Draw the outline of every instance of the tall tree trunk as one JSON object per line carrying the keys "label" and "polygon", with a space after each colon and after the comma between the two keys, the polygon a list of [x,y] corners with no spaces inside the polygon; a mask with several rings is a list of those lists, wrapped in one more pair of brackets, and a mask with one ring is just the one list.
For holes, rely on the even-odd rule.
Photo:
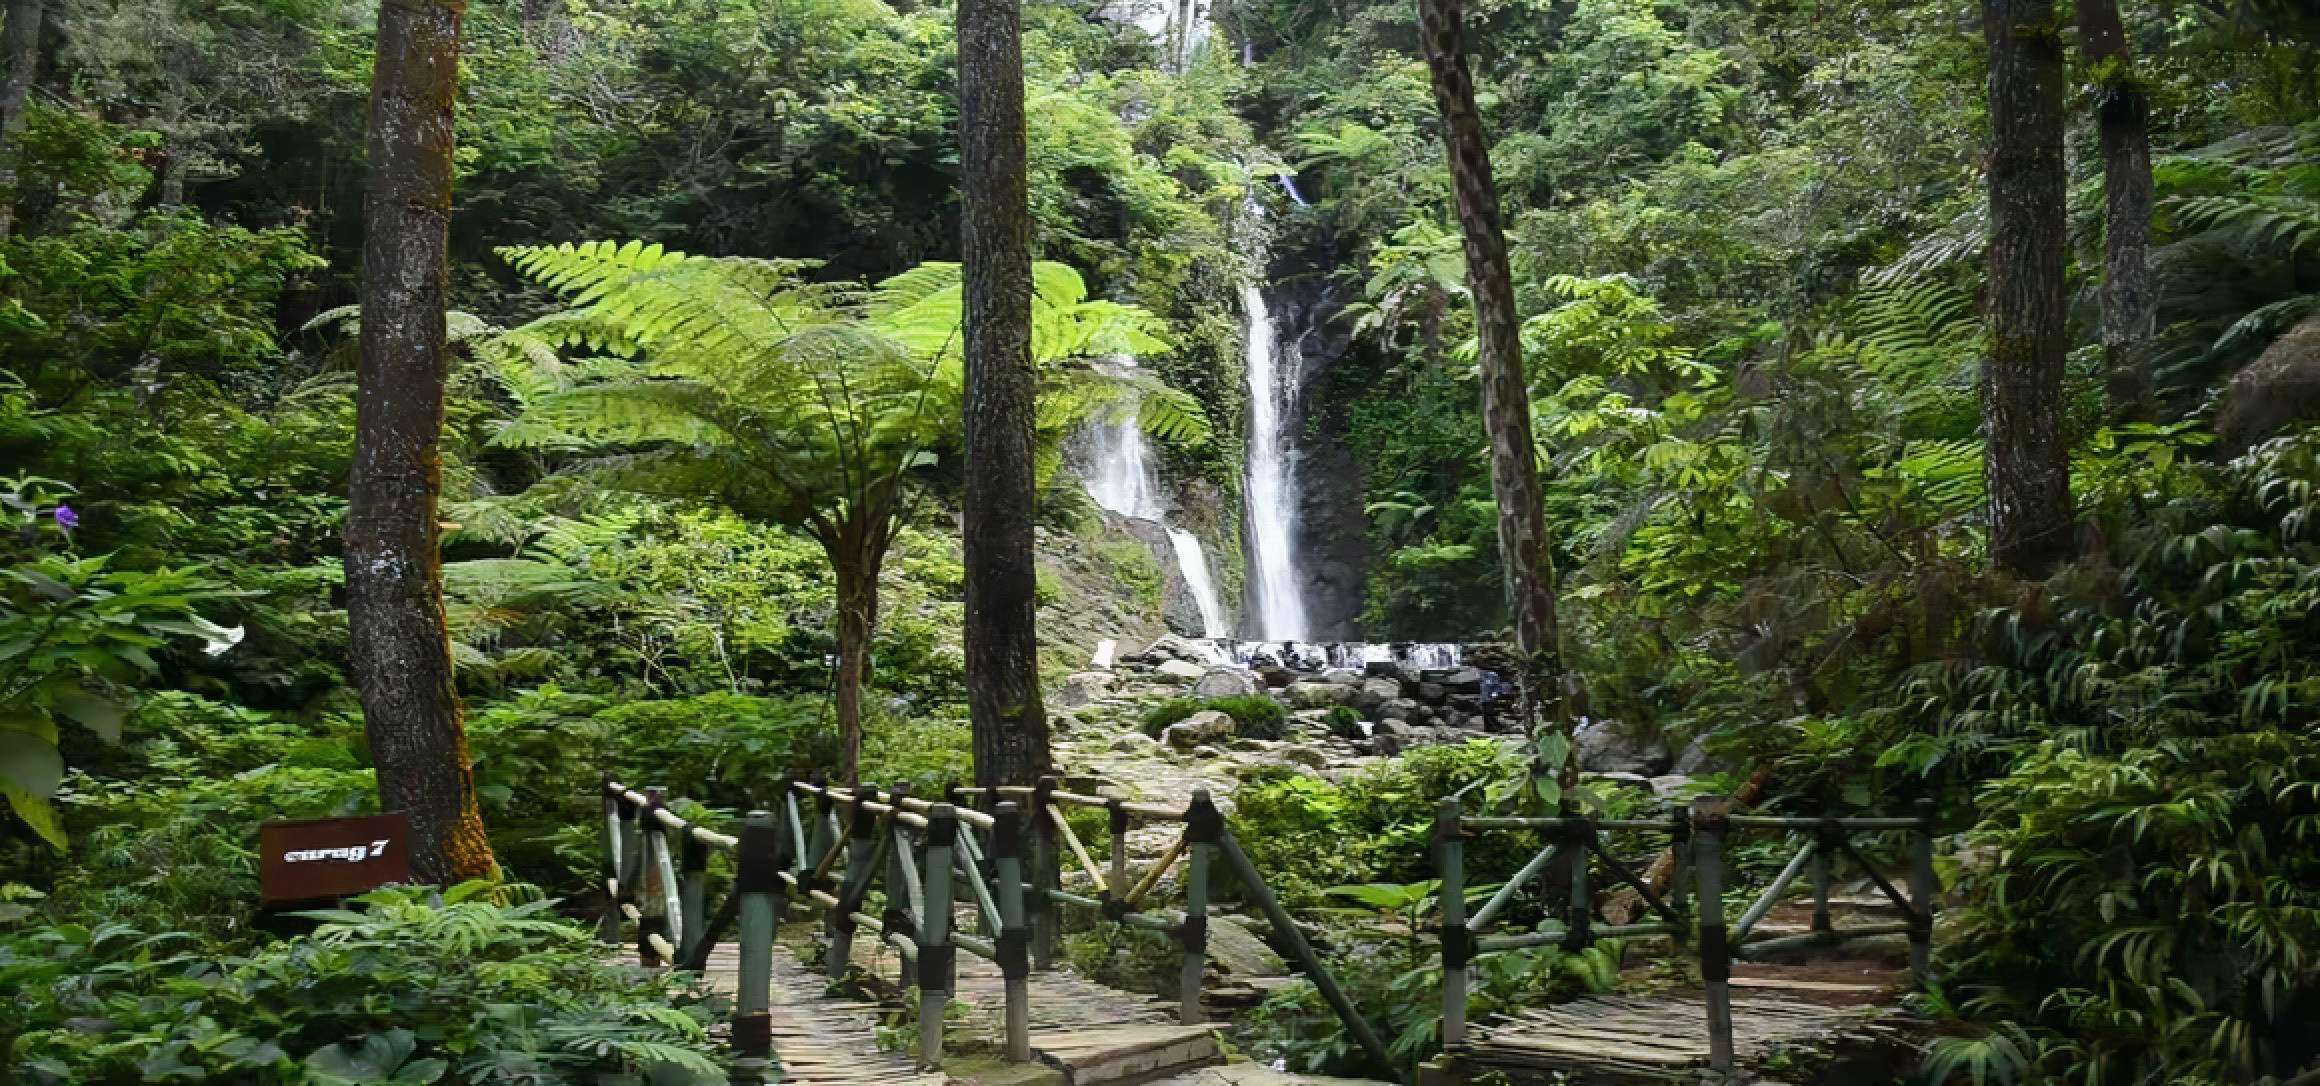
{"label": "tall tree trunk", "polygon": [[441,484],[440,444],[449,360],[446,336],[448,220],[451,208],[455,106],[462,6],[457,0],[384,0],[379,8],[375,68],[370,106],[355,444],[344,556],[353,671],[359,688],[383,807],[409,814],[414,874],[437,883],[491,875],[497,869],[477,806],[454,675],[442,593],[437,513]]}
{"label": "tall tree trunk", "polygon": [[13,234],[21,134],[27,101],[39,67],[39,47],[44,21],[44,0],[6,0],[4,11],[5,26],[0,28],[0,62],[6,63],[6,76],[0,78],[0,242]]}
{"label": "tall tree trunk", "polygon": [[1502,565],[1519,647],[1525,662],[1524,686],[1526,722],[1535,728],[1543,714],[1566,743],[1558,774],[1565,788],[1576,783],[1576,760],[1572,753],[1558,641],[1556,577],[1545,535],[1542,500],[1524,366],[1499,203],[1463,46],[1462,0],[1419,0],[1421,35],[1442,127],[1462,233],[1468,285],[1475,301],[1483,411],[1488,432]]}
{"label": "tall tree trunk", "polygon": [[2066,449],[2061,431],[2062,381],[2067,344],[2065,274],[2064,59],[2054,0],[1982,0],[1984,28],[1991,55],[1989,195],[1990,210],[1987,303],[1992,343],[1980,377],[1992,552],[1995,567],[2021,576],[2042,576],[2073,555],[2075,543]]}
{"label": "tall tree trunk", "polygon": [[862,695],[868,678],[870,645],[878,614],[878,573],[883,556],[867,557],[857,552],[844,554],[834,549],[829,553],[836,576],[836,606],[837,666],[833,684],[835,707],[841,745],[840,781],[851,786],[859,783],[859,765],[863,734]]}
{"label": "tall tree trunk", "polygon": [[1019,0],[961,0],[957,10],[963,211],[965,402],[965,646],[976,781],[981,786],[1030,783],[1053,765],[1036,668],[1033,437],[1035,381],[1030,354],[1031,267],[1025,114]]}
{"label": "tall tree trunk", "polygon": [[2096,73],[2098,130],[2105,190],[2105,268],[2101,294],[2101,336],[2105,362],[2107,406],[2112,419],[2147,419],[2152,415],[2153,381],[2149,346],[2156,326],[2156,300],[2149,281],[2148,256],[2154,195],[2149,133],[2150,98],[2135,75],[2131,50],[2115,0],[2075,0],[2085,57]]}

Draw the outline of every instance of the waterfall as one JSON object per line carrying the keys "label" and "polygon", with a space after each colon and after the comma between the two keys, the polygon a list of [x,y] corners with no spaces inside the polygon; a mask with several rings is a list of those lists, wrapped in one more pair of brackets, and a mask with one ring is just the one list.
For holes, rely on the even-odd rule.
{"label": "waterfall", "polygon": [[1246,368],[1250,406],[1245,489],[1255,638],[1271,641],[1295,641],[1307,637],[1307,620],[1295,566],[1296,486],[1291,427],[1295,424],[1301,359],[1296,349],[1283,349],[1261,290],[1254,282],[1243,285],[1242,296],[1246,318]]}
{"label": "waterfall", "polygon": [[[1099,506],[1119,516],[1159,523],[1167,532],[1177,564],[1201,616],[1204,637],[1217,638],[1229,635],[1226,617],[1207,558],[1198,538],[1188,531],[1168,525],[1142,426],[1135,411],[1130,410],[1121,417],[1092,424],[1084,437],[1082,479],[1088,493]],[[1122,355],[1098,366],[1100,370],[1118,377],[1135,368],[1134,361]]]}
{"label": "waterfall", "polygon": [[1298,207],[1303,208],[1312,206],[1301,194],[1295,183],[1295,178],[1293,174],[1286,170],[1277,171],[1277,176],[1280,184],[1288,198]]}

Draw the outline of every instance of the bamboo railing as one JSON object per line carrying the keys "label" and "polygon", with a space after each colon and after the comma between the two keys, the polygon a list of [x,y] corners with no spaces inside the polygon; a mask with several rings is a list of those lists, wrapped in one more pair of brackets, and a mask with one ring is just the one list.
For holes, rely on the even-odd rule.
{"label": "bamboo railing", "polygon": [[[1393,1067],[1388,1051],[1272,893],[1204,789],[1180,810],[1062,791],[1052,776],[1033,786],[949,790],[940,803],[870,786],[853,789],[784,777],[777,811],[752,810],[735,838],[677,816],[659,788],[640,791],[608,779],[603,783],[606,909],[598,926],[601,941],[618,946],[625,924],[633,924],[640,963],[702,970],[713,948],[738,926],[739,983],[732,1032],[737,1082],[761,1082],[775,1066],[770,1023],[773,942],[779,927],[798,906],[819,917],[830,938],[823,968],[833,977],[846,973],[857,932],[871,926],[903,959],[902,983],[919,989],[917,1061],[932,1068],[942,1056],[944,1014],[955,987],[955,954],[959,949],[997,964],[1003,978],[1005,1058],[1029,1062],[1031,975],[1052,967],[1059,947],[1063,906],[1093,909],[1112,922],[1165,933],[1179,946],[1179,1020],[1200,1024],[1212,877],[1220,862],[1229,869],[1379,1070]],[[1181,825],[1175,840],[1141,874],[1129,870],[1127,835],[1137,823]],[[1065,815],[1069,809],[1102,809],[1110,836],[1107,863],[1098,864]],[[707,857],[712,850],[733,855],[737,869],[730,894],[712,911],[706,899]],[[1172,919],[1159,910],[1163,879],[1180,865],[1181,918]],[[1095,897],[1065,891],[1061,875],[1067,863],[1085,874],[1098,889]],[[864,911],[874,889],[887,903],[879,916]],[[957,930],[954,911],[969,911],[975,931]]]}
{"label": "bamboo railing", "polygon": [[[1690,808],[1660,820],[1594,820],[1567,810],[1558,817],[1468,817],[1455,798],[1439,801],[1433,843],[1442,884],[1439,895],[1443,981],[1442,1041],[1452,1053],[1468,1043],[1467,1005],[1472,961],[1481,954],[1537,946],[1582,947],[1597,938],[1666,935],[1680,944],[1696,942],[1704,984],[1712,1070],[1729,1073],[1733,1059],[1730,983],[1732,960],[1791,949],[1894,934],[1908,935],[1912,974],[1921,985],[1929,982],[1931,929],[1938,888],[1933,867],[1934,810],[1931,801],[1919,800],[1910,817],[1781,817],[1732,814],[1730,797],[1698,797]],[[1777,877],[1729,928],[1724,921],[1725,841],[1733,831],[1779,830],[1804,839]],[[1548,843],[1471,914],[1467,912],[1465,841],[1471,834],[1509,830],[1538,831]],[[1828,900],[1837,858],[1850,857],[1906,918],[1899,923],[1836,927]],[[1569,891],[1558,929],[1512,935],[1485,935],[1526,884],[1559,870]],[[1603,835],[1614,830],[1665,835],[1678,866],[1666,900],[1608,847]],[[1815,911],[1807,934],[1753,941],[1748,938],[1808,865],[1811,870]],[[1592,924],[1591,873],[1598,864],[1609,878],[1638,892],[1655,920],[1600,928]],[[1852,839],[1856,834],[1899,830],[1911,833],[1909,893],[1898,890],[1859,852]],[[1696,923],[1685,898],[1687,867],[1700,904]]]}

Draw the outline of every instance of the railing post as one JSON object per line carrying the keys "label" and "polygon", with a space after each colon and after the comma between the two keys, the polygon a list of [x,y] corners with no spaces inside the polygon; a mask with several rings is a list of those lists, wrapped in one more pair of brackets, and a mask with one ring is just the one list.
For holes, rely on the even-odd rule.
{"label": "railing post", "polygon": [[1929,798],[1920,798],[1913,803],[1913,813],[1919,824],[1912,834],[1909,892],[1914,907],[1909,935],[1911,968],[1915,980],[1922,987],[1929,986],[1933,981],[1930,955],[1933,917],[1937,908],[1938,884],[1934,866],[1934,837],[1936,802]]}
{"label": "railing post", "polygon": [[1834,816],[1824,817],[1814,839],[1811,866],[1814,900],[1810,929],[1813,933],[1828,936],[1833,934],[1834,928],[1830,899],[1836,857],[1842,851],[1845,831]]}
{"label": "railing post", "polygon": [[1463,838],[1460,825],[1461,805],[1457,799],[1445,797],[1437,803],[1433,836],[1437,868],[1440,878],[1439,907],[1441,915],[1440,940],[1443,972],[1441,1040],[1445,1050],[1466,1043],[1469,966],[1473,952],[1473,935],[1468,926],[1464,895]]}
{"label": "railing post", "polygon": [[[1689,808],[1682,808],[1675,811],[1672,818],[1670,850],[1673,862],[1668,890],[1667,901],[1672,911],[1680,918],[1690,911],[1689,900],[1691,892],[1693,853],[1693,829],[1692,814]],[[1680,921],[1671,938],[1680,946],[1689,941],[1691,933],[1681,925]]]}
{"label": "railing post", "polygon": [[771,1064],[771,977],[773,946],[781,909],[782,884],[778,876],[781,864],[781,830],[772,812],[750,811],[739,839],[734,891],[739,897],[737,915],[738,941],[738,977],[735,1018],[731,1024],[737,1082],[762,1083]]}
{"label": "railing post", "polygon": [[637,943],[640,963],[647,967],[658,967],[666,963],[653,943],[656,936],[665,941],[669,933],[667,902],[668,889],[663,882],[662,856],[667,848],[665,832],[656,815],[665,803],[665,791],[659,787],[647,788],[647,804],[639,819],[642,835],[639,912]]}
{"label": "railing post", "polygon": [[[888,818],[886,822],[886,832],[893,835],[884,875],[887,905],[882,918],[887,929],[909,931],[917,926],[918,920],[910,915],[905,869],[912,861],[904,846],[907,838],[899,819]],[[902,955],[897,976],[900,984],[905,989],[919,985],[919,968],[910,955]],[[909,791],[908,782],[898,782],[889,792],[886,801],[898,810]]]}
{"label": "railing post", "polygon": [[598,926],[598,940],[608,945],[619,945],[622,918],[619,907],[622,893],[621,882],[623,839],[621,830],[624,804],[613,794],[611,778],[606,777],[600,790],[604,825],[604,850],[601,882],[606,896],[606,906]]}
{"label": "railing post", "polygon": [[1046,971],[1053,968],[1060,949],[1062,910],[1046,891],[1060,888],[1060,842],[1049,810],[1053,807],[1052,794],[1061,782],[1053,774],[1041,777],[1035,785],[1030,804],[1024,815],[1034,830],[1030,839],[1033,886],[1029,893],[1032,927],[1032,959],[1035,970]]}
{"label": "railing post", "polygon": [[700,944],[707,934],[706,882],[707,848],[688,830],[681,835],[680,848],[679,895],[681,924],[678,930],[681,940],[680,961],[692,961]]}
{"label": "railing post", "polygon": [[1589,881],[1589,867],[1596,831],[1593,820],[1582,815],[1574,802],[1566,798],[1562,805],[1566,837],[1565,851],[1568,855],[1568,892],[1565,919],[1568,934],[1563,945],[1568,950],[1584,950],[1592,941],[1592,899]]}
{"label": "railing post", "polygon": [[1729,984],[1731,956],[1722,897],[1724,889],[1724,846],[1732,802],[1729,796],[1702,796],[1693,800],[1695,863],[1699,900],[1701,966],[1710,1039],[1710,1068],[1726,1075],[1733,1070],[1734,1044]]}
{"label": "railing post", "polygon": [[1005,1058],[1011,1062],[1028,1062],[1032,1057],[1028,1034],[1028,1010],[1029,942],[1021,852],[1023,843],[1022,815],[1013,802],[997,803],[991,836],[995,891],[1002,924],[995,943],[995,957],[1003,976],[1005,1005]]}
{"label": "railing post", "polygon": [[876,817],[868,809],[867,802],[874,802],[877,795],[876,787],[865,784],[853,790],[848,839],[845,877],[827,918],[827,929],[831,942],[826,956],[825,970],[833,980],[843,977],[849,964],[856,923],[852,916],[853,906],[866,891],[875,873],[870,870],[875,849]]}
{"label": "railing post", "polygon": [[921,915],[918,937],[919,1036],[921,1065],[928,1068],[938,1066],[942,1053],[945,1015],[954,986],[955,950],[951,937],[952,868],[959,823],[954,806],[944,802],[930,809],[925,836]]}
{"label": "railing post", "polygon": [[1127,835],[1131,820],[1120,798],[1107,796],[1107,811],[1110,835],[1110,853],[1108,858],[1107,891],[1109,899],[1116,902],[1124,902],[1129,889],[1127,865]]}
{"label": "railing post", "polygon": [[1223,831],[1223,819],[1206,788],[1195,789],[1186,812],[1183,836],[1187,846],[1184,917],[1177,934],[1181,954],[1179,974],[1180,1023],[1193,1026],[1206,1020],[1202,999],[1204,987],[1208,923],[1207,910],[1212,870]]}

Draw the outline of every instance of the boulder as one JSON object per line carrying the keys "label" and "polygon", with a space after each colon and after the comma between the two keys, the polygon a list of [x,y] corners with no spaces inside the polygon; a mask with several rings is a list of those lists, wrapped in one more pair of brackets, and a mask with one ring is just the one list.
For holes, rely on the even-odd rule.
{"label": "boulder", "polygon": [[1292,705],[1299,708],[1323,708],[1349,703],[1355,691],[1355,687],[1344,684],[1314,681],[1299,681],[1289,685],[1284,693]]}
{"label": "boulder", "polygon": [[1139,732],[1130,731],[1122,734],[1112,741],[1109,748],[1114,752],[1131,754],[1152,752],[1160,746],[1158,741]]}
{"label": "boulder", "polygon": [[1414,734],[1414,727],[1406,722],[1397,720],[1381,720],[1374,723],[1371,733],[1373,737],[1380,737],[1389,736],[1401,738],[1410,736]]}
{"label": "boulder", "polygon": [[1201,676],[1194,685],[1193,695],[1206,698],[1218,698],[1244,696],[1256,693],[1256,687],[1250,676],[1245,672],[1223,669],[1211,669]]}
{"label": "boulder", "polygon": [[2267,436],[2297,421],[2320,418],[2320,314],[2309,316],[2283,334],[2232,377],[2221,398],[2216,427],[2221,440],[2217,448],[2226,456],[2236,456]]}
{"label": "boulder", "polygon": [[1220,711],[1209,710],[1195,713],[1166,728],[1160,738],[1170,746],[1179,749],[1187,749],[1231,737],[1234,733],[1234,722],[1230,716]]}
{"label": "boulder", "polygon": [[1049,702],[1055,708],[1076,708],[1088,705],[1112,693],[1115,676],[1109,672],[1095,671],[1085,671],[1067,676]]}
{"label": "boulder", "polygon": [[1362,672],[1353,669],[1333,668],[1324,671],[1320,677],[1320,681],[1346,685],[1358,685],[1364,678]]}
{"label": "boulder", "polygon": [[1166,659],[1158,665],[1157,670],[1160,674],[1172,678],[1187,681],[1196,681],[1204,677],[1207,672],[1201,665],[1178,659]]}
{"label": "boulder", "polygon": [[1052,733],[1058,735],[1068,735],[1082,727],[1082,722],[1078,716],[1070,713],[1058,713],[1052,715],[1050,719],[1050,728]]}
{"label": "boulder", "polygon": [[1672,766],[1672,772],[1688,777],[1727,771],[1729,767],[1725,760],[1708,753],[1703,740],[1694,738],[1675,759]]}
{"label": "boulder", "polygon": [[1325,769],[1329,760],[1325,753],[1315,748],[1299,746],[1291,746],[1280,751],[1279,756],[1283,761],[1315,770]]}
{"label": "boulder", "polygon": [[1411,699],[1397,697],[1381,703],[1375,710],[1375,716],[1382,720],[1407,721],[1423,710],[1423,706]]}
{"label": "boulder", "polygon": [[1259,669],[1258,674],[1264,685],[1273,689],[1282,689],[1296,681],[1297,677],[1295,673],[1285,668],[1274,666]]}
{"label": "boulder", "polygon": [[1582,771],[1601,773],[1615,772],[1636,774],[1646,777],[1666,772],[1675,759],[1659,743],[1634,740],[1618,731],[1609,721],[1584,721],[1575,736],[1578,763]]}
{"label": "boulder", "polygon": [[1214,759],[1222,757],[1225,753],[1222,749],[1214,745],[1205,745],[1196,746],[1190,753],[1193,757],[1199,759]]}
{"label": "boulder", "polygon": [[1400,699],[1401,689],[1398,681],[1384,678],[1369,678],[1359,682],[1349,703],[1366,712],[1373,712],[1388,701]]}
{"label": "boulder", "polygon": [[1439,705],[1447,698],[1447,692],[1444,686],[1438,682],[1426,681],[1417,684],[1417,699],[1429,705]]}
{"label": "boulder", "polygon": [[1459,667],[1448,671],[1439,681],[1445,690],[1452,695],[1468,697],[1479,697],[1482,686],[1482,674],[1479,669],[1471,667]]}
{"label": "boulder", "polygon": [[1140,655],[1156,662],[1170,660],[1197,662],[1208,660],[1213,651],[1209,646],[1175,634],[1166,634],[1156,639],[1147,646]]}

